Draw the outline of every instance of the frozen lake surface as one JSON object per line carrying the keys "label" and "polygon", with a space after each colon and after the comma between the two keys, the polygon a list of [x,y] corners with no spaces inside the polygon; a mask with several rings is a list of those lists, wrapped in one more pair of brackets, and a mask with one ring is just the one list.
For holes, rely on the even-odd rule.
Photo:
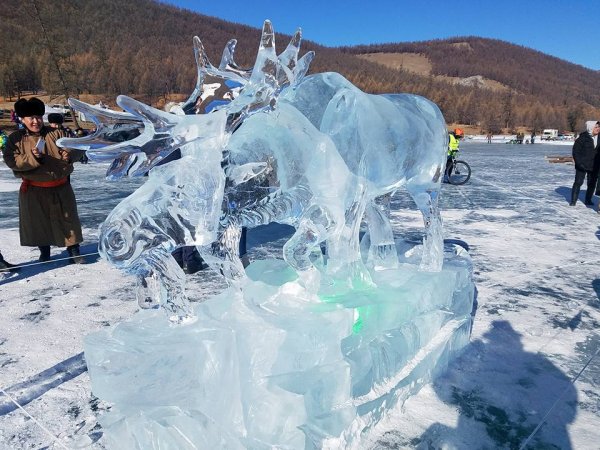
{"label": "frozen lake surface", "polygon": [[[597,448],[600,441],[600,300],[599,215],[581,202],[570,208],[567,199],[574,176],[573,165],[547,163],[545,156],[570,155],[570,146],[488,144],[465,141],[460,155],[474,169],[471,181],[463,186],[443,185],[441,203],[446,238],[467,242],[473,262],[479,303],[470,344],[442,377],[422,390],[386,418],[371,435],[366,436],[362,448],[522,448]],[[111,184],[103,179],[105,165],[77,165],[72,180],[78,201],[85,241],[83,245],[89,264],[78,266],[66,265],[66,252],[53,249],[53,262],[28,266],[0,282],[0,389],[24,404],[24,412],[0,392],[0,449],[104,448],[102,430],[95,420],[108,406],[93,397],[81,352],[84,335],[130,317],[138,309],[129,280],[96,256],[97,227],[113,207],[140,184],[140,179]],[[3,164],[0,168],[0,249],[8,261],[20,264],[36,263],[39,250],[18,245],[17,181]],[[397,237],[419,242],[422,231],[421,217],[406,193],[400,192],[393,199],[393,220]],[[249,232],[250,259],[278,256],[290,230],[281,226],[269,226]],[[224,287],[219,275],[201,271],[190,278],[191,299],[200,301]]]}

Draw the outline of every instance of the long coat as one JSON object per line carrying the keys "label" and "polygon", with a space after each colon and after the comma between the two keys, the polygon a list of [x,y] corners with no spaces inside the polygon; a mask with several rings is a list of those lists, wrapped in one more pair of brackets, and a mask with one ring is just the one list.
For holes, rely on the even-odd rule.
{"label": "long coat", "polygon": [[598,170],[600,163],[600,140],[599,138],[597,144],[594,148],[593,138],[588,131],[581,133],[574,143],[572,151],[576,169],[586,171],[591,171]]}
{"label": "long coat", "polygon": [[[17,177],[22,178],[23,182],[19,195],[19,224],[21,246],[42,246],[53,245],[61,247],[77,244],[83,240],[80,221],[78,216],[75,195],[68,179],[73,170],[72,161],[80,159],[84,153],[80,151],[69,151],[71,160],[67,162],[62,160],[56,141],[67,134],[62,130],[43,127],[40,133],[32,133],[26,130],[20,130],[11,134],[3,151],[4,161]],[[44,187],[27,185],[28,181],[37,182],[50,182],[67,179],[65,184],[53,187]],[[32,152],[41,136],[45,141],[42,157],[36,158]]]}

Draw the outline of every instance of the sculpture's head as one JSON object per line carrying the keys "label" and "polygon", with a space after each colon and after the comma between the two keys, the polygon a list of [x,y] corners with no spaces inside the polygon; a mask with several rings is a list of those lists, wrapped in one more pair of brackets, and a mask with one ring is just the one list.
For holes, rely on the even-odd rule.
{"label": "sculpture's head", "polygon": [[[287,47],[280,55],[276,55],[274,31],[269,20],[264,23],[257,57],[253,68],[249,70],[242,69],[234,62],[235,40],[230,40],[224,49],[221,61],[218,67],[211,65],[199,37],[194,37],[194,49],[198,70],[196,87],[187,101],[167,112],[159,110],[124,95],[117,97],[117,104],[126,112],[119,112],[96,106],[89,105],[74,99],[68,100],[71,106],[93,120],[96,125],[96,132],[84,138],[62,138],[58,144],[65,147],[86,150],[91,160],[114,160],[107,174],[109,178],[144,175],[179,147],[183,153],[205,160],[208,152],[226,157],[226,148],[229,137],[252,114],[272,110],[282,89],[299,83],[305,75],[315,53],[309,52],[298,60],[302,31],[297,31]],[[227,168],[228,164],[223,162],[222,167]]]}

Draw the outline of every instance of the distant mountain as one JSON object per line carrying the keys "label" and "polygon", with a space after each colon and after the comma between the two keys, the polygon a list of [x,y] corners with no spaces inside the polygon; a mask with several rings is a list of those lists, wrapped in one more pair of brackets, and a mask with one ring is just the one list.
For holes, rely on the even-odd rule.
{"label": "distant mountain", "polygon": [[[179,98],[187,96],[195,83],[196,71],[192,47],[192,37],[198,34],[214,64],[219,62],[222,50],[229,39],[237,38],[236,59],[241,66],[253,65],[260,36],[260,23],[254,28],[202,15],[151,0],[30,0],[3,0],[0,5],[0,95],[15,97],[21,92],[42,90],[57,94],[65,91],[72,96],[88,93],[103,94],[109,103],[118,94],[136,95],[153,104],[161,104],[179,93]],[[579,129],[585,119],[600,117],[600,72],[590,70],[526,48],[496,40],[468,37],[444,40],[337,48],[328,48],[309,41],[303,41],[302,52],[314,49],[317,55],[311,66],[311,72],[338,71],[366,92],[412,92],[426,96],[439,104],[448,122],[470,124],[494,131],[519,126],[542,128]],[[280,51],[284,49],[290,37],[278,34],[276,39]]]}

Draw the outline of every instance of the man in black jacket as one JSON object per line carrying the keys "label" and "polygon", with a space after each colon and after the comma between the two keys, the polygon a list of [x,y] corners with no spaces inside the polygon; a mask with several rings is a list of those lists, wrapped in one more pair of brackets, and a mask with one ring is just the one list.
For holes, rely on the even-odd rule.
{"label": "man in black jacket", "polygon": [[585,198],[585,204],[589,206],[593,204],[592,199],[598,178],[598,174],[600,170],[600,149],[598,136],[600,132],[600,121],[587,121],[586,126],[587,130],[580,135],[575,142],[573,148],[573,156],[575,164],[575,180],[572,189],[570,206],[575,206],[578,198],[581,186],[587,174],[587,188]]}

